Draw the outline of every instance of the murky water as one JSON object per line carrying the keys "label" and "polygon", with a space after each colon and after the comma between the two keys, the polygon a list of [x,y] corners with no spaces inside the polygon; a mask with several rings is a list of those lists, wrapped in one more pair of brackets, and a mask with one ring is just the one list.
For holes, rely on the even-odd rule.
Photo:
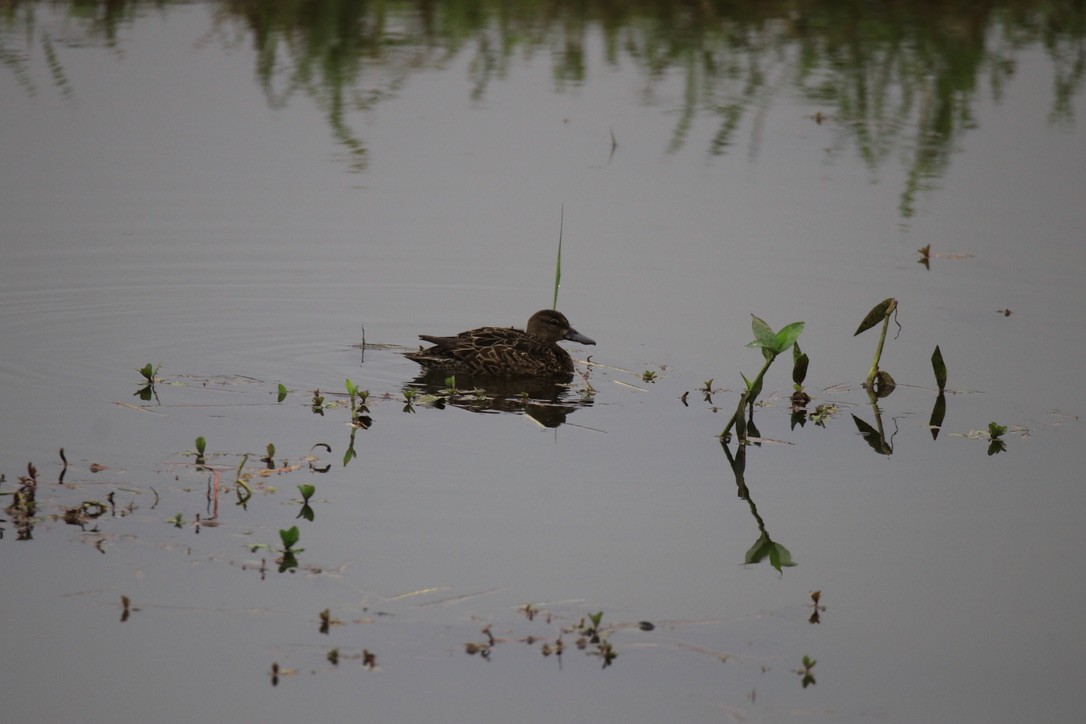
{"label": "murky water", "polygon": [[[838,17],[832,7],[797,17],[759,3],[746,14],[662,16],[631,8],[618,17],[560,9],[557,15],[392,5],[384,14],[316,4],[301,18],[272,2],[256,17],[232,2],[93,9],[20,2],[3,19],[0,89],[0,474],[0,605],[10,616],[0,690],[7,719],[243,720],[356,719],[379,721],[944,721],[1073,720],[1085,638],[1078,617],[1085,494],[1076,454],[1084,439],[1082,279],[1086,272],[1082,74],[1072,61],[1083,42],[1080,6],[1000,7],[978,16]],[[569,346],[581,369],[568,392],[535,394],[548,404],[405,403],[420,370],[400,355],[421,333],[448,334],[482,324],[517,325],[551,303],[559,230],[563,243],[559,307],[597,347]],[[765,443],[748,449],[740,476],[716,438],[763,357],[749,348],[751,312],[777,327],[802,319],[811,403],[837,406],[821,424],[790,425],[790,353],[771,366],[755,421]],[[868,309],[891,295],[900,306],[881,360],[900,385],[875,411],[862,389],[879,331],[852,336]],[[929,358],[938,344],[949,368],[946,420],[935,440],[928,424],[937,395]],[[353,428],[344,379],[368,391],[368,428]],[[279,573],[280,531],[299,526],[298,568]],[[796,565],[744,564],[773,541]],[[150,400],[138,397],[143,364],[162,365]],[[989,454],[988,422],[1007,425],[1005,452]],[[244,456],[251,499],[237,506],[236,471]],[[312,522],[300,516],[299,484],[314,485]],[[802,686],[802,657],[812,657],[815,685]],[[37,487],[19,483],[29,461],[37,467]],[[601,644],[585,630],[601,611]],[[199,436],[208,442],[202,467],[192,451]],[[931,244],[929,269],[915,250]]]}

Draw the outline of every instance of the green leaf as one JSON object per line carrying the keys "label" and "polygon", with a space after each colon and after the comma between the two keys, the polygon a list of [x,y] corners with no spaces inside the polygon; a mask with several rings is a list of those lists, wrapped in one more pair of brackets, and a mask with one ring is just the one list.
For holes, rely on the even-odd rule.
{"label": "green leaf", "polygon": [[896,307],[896,300],[893,298],[887,298],[871,309],[854,334],[854,337],[882,322]]}
{"label": "green leaf", "polygon": [[297,526],[294,526],[286,530],[279,530],[280,537],[285,549],[289,550],[298,542],[300,535],[299,530]]}
{"label": "green leaf", "polygon": [[776,337],[769,325],[759,318],[752,314],[752,329],[754,334],[755,340],[747,346],[758,347],[764,349],[775,349]]}
{"label": "green leaf", "polygon": [[782,353],[794,344],[796,340],[803,330],[805,325],[805,322],[794,322],[781,329],[774,337],[774,351],[778,354]]}
{"label": "green leaf", "polygon": [[277,401],[282,402],[288,394],[288,389],[281,382],[278,386],[278,397]]}
{"label": "green leaf", "polygon": [[752,564],[757,563],[764,559],[768,554],[769,548],[773,543],[766,533],[762,533],[757,541],[746,553],[744,559],[744,564]]}
{"label": "green leaf", "polygon": [[273,458],[275,454],[276,449],[273,443],[269,443],[267,446],[267,458]]}
{"label": "green leaf", "polygon": [[200,436],[195,439],[195,445],[198,455],[202,457],[204,453],[206,445],[206,439],[202,436]]}
{"label": "green leaf", "polygon": [[311,484],[298,484],[297,488],[302,496],[304,501],[308,501],[315,493],[315,486]]}
{"label": "green leaf", "polygon": [[355,397],[358,393],[358,389],[356,385],[348,378],[345,381],[346,390],[351,397]]}
{"label": "green leaf", "polygon": [[1004,434],[1007,430],[1007,426],[1000,425],[994,422],[990,422],[988,428],[989,426],[989,433],[992,438],[997,438]]}
{"label": "green leaf", "polygon": [[931,358],[934,374],[940,391],[944,390],[947,378],[947,372],[945,364],[942,357],[940,348],[937,344]]}
{"label": "green leaf", "polygon": [[774,542],[770,548],[769,555],[770,563],[779,573],[782,572],[782,567],[794,567],[796,564],[792,561],[790,552],[783,546]]}
{"label": "green leaf", "polygon": [[[797,356],[794,362],[793,371],[793,380],[796,385],[802,385],[805,379],[807,373],[809,361],[808,355],[804,353]],[[798,345],[794,345],[794,350],[799,350]]]}

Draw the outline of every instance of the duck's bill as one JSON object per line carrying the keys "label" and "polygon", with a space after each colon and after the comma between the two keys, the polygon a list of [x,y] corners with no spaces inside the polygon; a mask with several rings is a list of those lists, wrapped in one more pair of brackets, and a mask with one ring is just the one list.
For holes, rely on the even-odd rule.
{"label": "duck's bill", "polygon": [[564,339],[586,345],[594,345],[596,344],[594,340],[580,333],[575,330],[571,329]]}

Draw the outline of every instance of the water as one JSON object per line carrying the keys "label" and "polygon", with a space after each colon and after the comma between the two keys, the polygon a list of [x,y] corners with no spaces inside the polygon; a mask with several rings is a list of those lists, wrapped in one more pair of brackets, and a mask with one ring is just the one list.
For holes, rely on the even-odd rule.
{"label": "water", "polygon": [[[1075,453],[1083,438],[1081,279],[1086,269],[1081,85],[1029,31],[988,17],[892,22],[913,44],[869,43],[838,73],[800,51],[838,48],[843,24],[821,9],[801,24],[775,15],[660,19],[634,10],[606,25],[594,13],[551,26],[525,9],[500,26],[445,6],[433,19],[396,5],[384,20],[329,27],[318,17],[278,18],[259,32],[229,4],[125,5],[94,24],[59,5],[21,4],[5,22],[0,145],[0,398],[5,509],[31,461],[40,472],[31,530],[3,512],[0,605],[20,622],[10,628],[0,688],[10,718],[184,720],[212,709],[220,719],[286,721],[308,716],[386,721],[935,720],[1072,720],[1083,637],[1077,619],[1084,496]],[[559,227],[563,238],[560,307],[598,346],[570,351],[599,364],[573,382],[564,424],[546,428],[525,415],[417,405],[405,414],[402,394],[419,370],[398,354],[422,333],[445,334],[484,324],[520,325],[551,301]],[[812,403],[838,406],[824,426],[790,427],[788,360],[771,367],[756,421],[766,442],[746,452],[746,501],[717,437],[762,355],[747,348],[752,312],[776,328],[801,319]],[[868,309],[891,295],[900,305],[882,360],[901,386],[875,412],[861,389],[878,331],[851,336]],[[901,70],[912,52],[952,39],[959,65],[924,77]],[[949,369],[947,416],[937,440],[926,426],[937,395],[928,359],[939,344]],[[575,647],[578,621],[598,611],[617,659]],[[797,563],[779,573],[766,562],[743,565],[765,530]],[[351,431],[343,379],[370,391],[371,428]],[[279,530],[300,526],[298,570],[278,573]],[[881,66],[897,70],[864,88],[888,102],[859,107],[848,83]],[[1005,453],[967,436],[994,421],[1008,425]],[[254,497],[235,506],[234,473],[245,453]],[[103,503],[105,515],[70,526],[61,517],[87,500]],[[221,482],[217,497],[191,452],[198,435]],[[874,453],[853,418],[884,430],[892,455]],[[152,401],[135,397],[146,362],[162,365]],[[315,485],[313,522],[298,518],[300,483]],[[817,660],[813,687],[795,673],[805,655]],[[489,661],[465,653],[466,643],[488,644],[495,637]],[[1082,42],[1065,15],[1059,48]],[[814,590],[822,590],[820,624],[809,623]],[[275,444],[273,471],[258,476],[268,443]],[[56,695],[27,697],[43,681],[58,682]],[[936,255],[925,270],[915,250],[929,243]],[[314,389],[335,407],[311,411]],[[1065,106],[1052,88],[1070,76]],[[562,638],[561,658],[539,649]],[[319,630],[323,609],[339,624]]]}

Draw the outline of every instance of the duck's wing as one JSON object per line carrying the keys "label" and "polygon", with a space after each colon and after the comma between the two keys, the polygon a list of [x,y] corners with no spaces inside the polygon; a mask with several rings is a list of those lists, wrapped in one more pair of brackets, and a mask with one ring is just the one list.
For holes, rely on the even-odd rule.
{"label": "duck's wing", "polygon": [[455,336],[449,337],[441,337],[426,335],[419,335],[420,339],[431,343],[443,351],[458,357],[470,354],[474,351],[485,350],[515,344],[518,338],[531,338],[523,332],[514,328],[492,327],[484,327],[463,332]]}
{"label": "duck's wing", "polygon": [[552,346],[536,337],[514,328],[486,327],[462,333],[454,337],[419,336],[436,346],[425,352],[428,356],[454,359],[466,369],[479,374],[498,375],[533,375],[544,374],[552,370],[556,363]]}

